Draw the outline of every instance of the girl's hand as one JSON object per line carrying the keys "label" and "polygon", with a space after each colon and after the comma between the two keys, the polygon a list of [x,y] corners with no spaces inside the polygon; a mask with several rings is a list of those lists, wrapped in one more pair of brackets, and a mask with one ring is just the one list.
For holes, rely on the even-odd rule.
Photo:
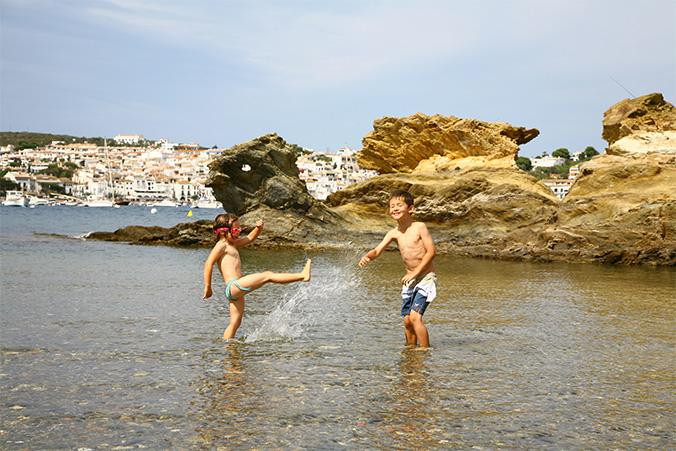
{"label": "girl's hand", "polygon": [[264,222],[262,219],[258,219],[256,223],[256,227],[260,228],[261,229],[263,228]]}
{"label": "girl's hand", "polygon": [[205,287],[203,296],[203,300],[205,300],[211,297],[213,293],[211,287]]}

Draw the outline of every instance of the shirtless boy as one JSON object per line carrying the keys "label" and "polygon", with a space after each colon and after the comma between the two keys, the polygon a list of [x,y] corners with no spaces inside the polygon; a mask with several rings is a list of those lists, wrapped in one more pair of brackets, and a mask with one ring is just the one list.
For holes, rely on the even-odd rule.
{"label": "shirtless boy", "polygon": [[434,272],[433,260],[435,255],[435,246],[429,231],[423,222],[414,222],[411,216],[414,202],[411,194],[405,191],[397,190],[392,193],[389,200],[389,215],[397,221],[397,227],[389,231],[379,245],[365,254],[359,261],[359,266],[363,267],[379,256],[392,241],[396,241],[407,273],[402,277],[402,304],[401,315],[404,321],[405,335],[407,345],[415,346],[419,344],[420,348],[429,348],[429,334],[422,317],[429,304],[436,296],[436,276]]}

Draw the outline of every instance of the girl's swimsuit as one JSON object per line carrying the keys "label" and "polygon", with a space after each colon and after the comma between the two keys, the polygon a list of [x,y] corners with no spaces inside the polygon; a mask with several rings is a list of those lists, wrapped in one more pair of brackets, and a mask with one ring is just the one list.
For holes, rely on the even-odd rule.
{"label": "girl's swimsuit", "polygon": [[228,301],[233,301],[239,298],[237,297],[232,296],[231,291],[231,287],[233,284],[240,290],[246,293],[252,291],[252,289],[250,288],[245,288],[238,284],[237,280],[238,279],[234,278],[227,282],[225,290],[225,294]]}

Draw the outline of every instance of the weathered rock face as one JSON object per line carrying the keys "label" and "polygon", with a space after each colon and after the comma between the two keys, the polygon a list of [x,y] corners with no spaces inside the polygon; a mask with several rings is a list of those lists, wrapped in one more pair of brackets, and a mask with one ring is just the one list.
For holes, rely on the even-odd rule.
{"label": "weathered rock face", "polygon": [[415,199],[414,219],[426,222],[434,237],[439,252],[466,255],[516,259],[544,259],[534,250],[524,251],[524,247],[514,248],[514,241],[506,238],[511,233],[523,237],[532,237],[549,223],[555,221],[559,202],[549,189],[524,172],[509,168],[471,168],[457,171],[452,178],[446,175],[389,174],[376,177],[333,194],[326,201],[346,219],[362,224],[370,230],[382,233],[393,226],[393,222],[387,215],[387,203],[391,190],[404,189],[412,193]]}
{"label": "weathered rock face", "polygon": [[676,155],[656,153],[624,156],[601,155],[582,165],[582,174],[564,200],[559,209],[557,223],[542,233],[564,234],[566,238],[552,244],[553,248],[564,247],[574,254],[595,256],[595,260],[610,263],[654,263],[676,265],[676,197],[673,192],[676,185]]}
{"label": "weathered rock face", "polygon": [[606,153],[613,155],[624,155],[637,153],[660,152],[676,153],[676,108],[670,103],[664,100],[662,94],[654,93],[632,99],[626,99],[614,105],[604,113],[603,126],[603,138],[610,143]]}
{"label": "weathered rock face", "polygon": [[310,196],[304,182],[299,178],[296,163],[298,147],[287,143],[276,134],[269,134],[245,143],[234,146],[226,151],[210,165],[211,172],[207,185],[213,188],[215,197],[223,204],[226,211],[239,215],[241,224],[254,224],[259,217],[265,220],[265,232],[256,240],[259,245],[283,245],[314,246],[319,242],[326,242],[327,247],[341,236],[341,219],[323,204]]}
{"label": "weathered rock face", "polygon": [[[518,150],[518,146],[528,142],[539,134],[538,130],[512,126],[505,123],[491,123],[477,120],[438,115],[430,116],[418,113],[404,118],[387,117],[374,121],[373,131],[363,138],[363,148],[358,155],[358,162],[361,167],[376,170],[382,174],[400,172],[437,172],[456,169],[453,161],[470,157],[482,157],[473,164],[472,158],[466,159],[462,167],[479,166],[491,160],[500,161],[500,166],[512,166]],[[430,163],[425,161],[434,157],[434,161]]]}
{"label": "weathered rock face", "polygon": [[179,224],[171,228],[167,228],[155,226],[130,226],[119,229],[114,232],[93,232],[86,237],[94,240],[125,242],[136,244],[151,245],[186,246],[206,246],[214,243],[214,235],[212,229],[212,222],[203,220],[190,223]]}
{"label": "weathered rock face", "polygon": [[296,146],[291,146],[276,134],[269,134],[245,143],[236,145],[227,150],[210,164],[210,175],[206,185],[213,189],[215,197],[222,202],[225,210],[240,215],[264,205],[274,209],[292,210],[299,213],[306,213],[313,209],[321,208],[320,204],[310,196],[303,182],[299,179],[296,164]]}

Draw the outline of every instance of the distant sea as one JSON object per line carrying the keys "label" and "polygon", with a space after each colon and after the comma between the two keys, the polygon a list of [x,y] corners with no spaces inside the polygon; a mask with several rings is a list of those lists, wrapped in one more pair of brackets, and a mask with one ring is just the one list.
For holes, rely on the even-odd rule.
{"label": "distant sea", "polygon": [[171,226],[179,222],[213,218],[220,211],[195,209],[190,219],[185,208],[123,208],[39,207],[32,209],[0,207],[0,449],[198,448],[490,448],[674,448],[676,273],[672,268],[660,268],[507,262],[440,256],[436,260],[440,293],[425,314],[433,349],[418,352],[404,347],[400,311],[401,260],[397,252],[386,253],[363,271],[355,266],[362,249],[340,252],[242,250],[243,271],[298,271],[307,257],[314,258],[312,283],[264,287],[247,297],[246,315],[236,341],[225,343],[220,339],[229,317],[219,273],[214,271],[215,295],[211,301],[201,301],[203,263],[209,250],[88,241],[78,238],[90,231],[112,230],[132,224]]}

